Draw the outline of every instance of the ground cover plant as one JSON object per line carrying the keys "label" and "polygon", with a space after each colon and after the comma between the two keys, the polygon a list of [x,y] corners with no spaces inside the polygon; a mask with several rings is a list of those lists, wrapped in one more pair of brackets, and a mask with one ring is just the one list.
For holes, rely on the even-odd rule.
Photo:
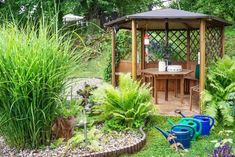
{"label": "ground cover plant", "polygon": [[235,61],[227,56],[222,59],[219,59],[215,64],[210,67],[207,74],[206,89],[204,92],[203,96],[203,100],[205,107],[205,112],[210,115],[212,116],[218,121],[225,125],[229,126],[234,125],[235,117]]}
{"label": "ground cover plant", "polygon": [[95,110],[100,113],[99,118],[107,124],[110,128],[117,129],[124,129],[127,127],[131,128],[135,128],[139,127],[144,124],[145,119],[154,113],[154,107],[151,101],[151,96],[149,86],[148,84],[141,84],[141,82],[135,81],[132,80],[130,75],[121,75],[119,79],[119,87],[117,88],[110,86],[104,89],[104,96],[98,101],[102,104],[96,106]]}
{"label": "ground cover plant", "polygon": [[10,24],[6,22],[0,29],[0,80],[0,119],[8,122],[0,127],[0,133],[9,145],[19,148],[31,147],[32,148],[37,148],[42,145],[48,144],[51,137],[51,129],[52,123],[56,116],[62,90],[63,90],[66,79],[76,65],[76,59],[72,52],[71,47],[70,40],[65,40],[56,33],[51,32],[50,28],[42,25],[36,28],[30,25],[26,28],[19,28],[14,24]]}

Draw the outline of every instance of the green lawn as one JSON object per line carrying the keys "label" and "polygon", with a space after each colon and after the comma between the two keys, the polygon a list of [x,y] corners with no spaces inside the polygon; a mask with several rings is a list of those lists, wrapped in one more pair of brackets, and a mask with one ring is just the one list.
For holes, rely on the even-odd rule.
{"label": "green lawn", "polygon": [[[208,137],[201,137],[196,140],[197,141],[192,141],[192,145],[188,152],[183,152],[182,150],[179,154],[172,149],[170,147],[164,136],[155,129],[154,128],[150,128],[147,132],[147,142],[144,148],[139,152],[135,154],[131,155],[127,155],[127,156],[138,157],[156,157],[160,156],[169,157],[176,157],[180,156],[191,157],[207,157],[212,151],[214,147],[214,144],[209,141],[220,139],[219,138],[218,132],[224,128],[218,126],[213,129],[210,136]],[[156,123],[154,123],[165,130],[169,130],[171,126],[167,123],[163,117],[158,117],[156,119]],[[226,129],[231,130],[235,131],[235,126],[232,128],[228,128]],[[235,137],[234,134],[231,138],[235,141]],[[180,118],[174,118],[175,122],[176,121]]]}

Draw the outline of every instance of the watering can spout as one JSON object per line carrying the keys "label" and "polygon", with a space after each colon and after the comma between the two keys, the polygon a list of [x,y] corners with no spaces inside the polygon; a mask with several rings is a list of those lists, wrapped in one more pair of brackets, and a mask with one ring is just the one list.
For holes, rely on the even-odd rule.
{"label": "watering can spout", "polygon": [[159,127],[155,126],[156,129],[162,133],[165,137],[166,138],[168,138],[169,134],[161,129]]}

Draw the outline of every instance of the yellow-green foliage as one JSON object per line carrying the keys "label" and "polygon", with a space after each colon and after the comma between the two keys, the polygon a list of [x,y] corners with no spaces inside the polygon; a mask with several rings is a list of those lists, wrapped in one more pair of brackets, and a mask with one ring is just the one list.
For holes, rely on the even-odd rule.
{"label": "yellow-green foliage", "polygon": [[70,39],[65,40],[57,34],[52,32],[49,28],[41,25],[36,27],[37,29],[32,26],[19,29],[16,25],[7,23],[3,26],[0,26],[0,105],[0,119],[8,122],[0,127],[0,133],[6,140],[9,145],[21,148],[30,147],[38,147],[47,144],[50,140],[52,123],[57,113],[58,104],[66,79],[70,74],[76,64],[75,61],[76,59],[71,50]]}

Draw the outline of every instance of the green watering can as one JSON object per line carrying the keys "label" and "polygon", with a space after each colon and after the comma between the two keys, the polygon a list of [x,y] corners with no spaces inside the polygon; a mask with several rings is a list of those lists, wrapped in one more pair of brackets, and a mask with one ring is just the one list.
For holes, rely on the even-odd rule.
{"label": "green watering can", "polygon": [[[202,125],[199,120],[192,118],[181,118],[181,119],[177,124],[188,126],[192,127],[194,129],[195,133],[192,139],[192,140],[196,140],[197,137],[201,135],[202,127]],[[170,125],[174,126],[176,125],[170,118],[166,117],[166,119]]]}

